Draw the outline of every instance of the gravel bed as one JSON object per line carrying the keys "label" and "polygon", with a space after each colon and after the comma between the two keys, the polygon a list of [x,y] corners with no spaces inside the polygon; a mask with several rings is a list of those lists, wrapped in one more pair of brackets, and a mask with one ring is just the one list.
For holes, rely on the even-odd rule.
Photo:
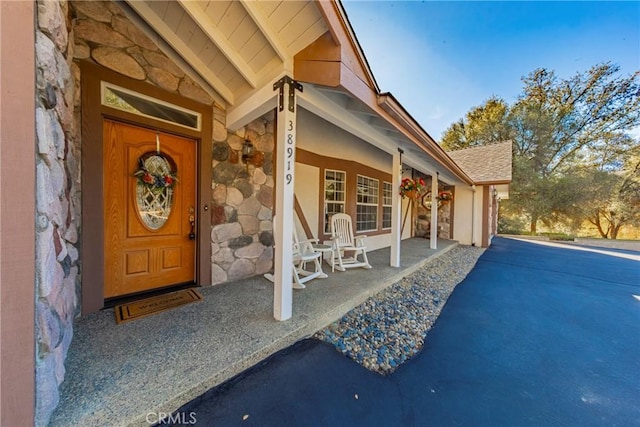
{"label": "gravel bed", "polygon": [[422,268],[369,299],[349,312],[339,320],[315,334],[314,338],[327,342],[335,346],[337,350],[368,369],[383,375],[388,375],[420,351],[427,335],[456,285],[462,281],[474,266],[484,249],[470,246],[458,246],[442,256],[432,261]]}

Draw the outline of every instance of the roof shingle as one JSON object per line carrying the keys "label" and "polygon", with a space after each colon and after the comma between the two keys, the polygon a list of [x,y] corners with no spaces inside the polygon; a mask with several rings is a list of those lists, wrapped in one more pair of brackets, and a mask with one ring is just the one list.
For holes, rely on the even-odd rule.
{"label": "roof shingle", "polygon": [[462,149],[446,152],[463,170],[476,184],[485,184],[508,183],[512,181],[512,141],[508,141],[493,144]]}

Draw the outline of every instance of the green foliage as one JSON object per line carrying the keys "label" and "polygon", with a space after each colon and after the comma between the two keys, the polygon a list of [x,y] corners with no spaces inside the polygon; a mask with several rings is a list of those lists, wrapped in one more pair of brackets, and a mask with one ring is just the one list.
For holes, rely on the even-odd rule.
{"label": "green foliage", "polygon": [[640,124],[640,88],[638,72],[626,78],[618,77],[619,67],[608,63],[595,66],[585,73],[576,75],[566,80],[558,79],[553,72],[542,69],[536,70],[523,80],[525,84],[524,92],[512,109],[510,117],[517,133],[514,143],[518,155],[534,160],[533,166],[538,174],[545,176],[564,171],[583,160],[586,151],[593,150],[614,154],[628,142],[630,138],[624,134]]}
{"label": "green foliage", "polygon": [[461,119],[450,126],[445,132],[441,144],[446,150],[452,150],[484,145],[495,142],[505,141],[512,139],[512,128],[510,127],[508,118],[509,112],[509,107],[501,98],[493,97],[486,101],[483,105],[472,108],[466,115],[464,119]]}
{"label": "green foliage", "polygon": [[498,220],[498,233],[503,234],[511,234],[518,235],[525,234],[524,231],[526,227],[525,221],[517,217],[518,216],[513,217],[505,215],[499,215]]}
{"label": "green foliage", "polygon": [[[442,145],[447,149],[455,149],[510,140],[513,142],[513,180],[509,199],[503,203],[504,212],[513,216],[526,215],[529,220],[529,230],[534,235],[539,221],[549,226],[560,221],[576,225],[586,218],[601,223],[603,232],[612,226],[606,236],[615,238],[620,227],[637,221],[638,203],[637,167],[633,173],[633,162],[629,163],[629,154],[637,148],[639,142],[627,133],[640,125],[640,71],[628,76],[620,76],[620,67],[605,62],[567,79],[558,78],[553,71],[538,68],[523,79],[523,92],[512,106],[495,97],[472,109],[460,120],[451,125],[444,135]],[[599,219],[593,213],[597,210]]]}
{"label": "green foliage", "polygon": [[640,147],[636,147],[627,158],[621,170],[616,172],[588,171],[585,174],[593,192],[593,198],[589,200],[591,208],[582,213],[582,217],[596,226],[601,237],[615,239],[623,226],[628,224],[638,226],[640,225]]}
{"label": "green foliage", "polygon": [[562,241],[574,241],[574,236],[563,233],[547,232],[549,233],[541,233],[541,235],[546,236],[551,240]]}

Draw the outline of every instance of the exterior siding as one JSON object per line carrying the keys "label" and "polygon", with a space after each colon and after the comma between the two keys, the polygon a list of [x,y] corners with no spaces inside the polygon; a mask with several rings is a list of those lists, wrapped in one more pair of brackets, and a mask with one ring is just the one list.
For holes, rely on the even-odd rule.
{"label": "exterior siding", "polygon": [[35,115],[33,97],[35,90],[35,79],[31,77],[35,66],[34,35],[33,25],[36,6],[34,2],[0,2],[0,26],[2,33],[0,40],[0,59],[2,66],[0,77],[0,86],[2,93],[0,100],[0,294],[2,303],[0,310],[0,426],[33,425],[35,392],[34,363],[35,346],[34,339],[34,311],[35,291],[34,250],[35,172],[36,140],[34,123]]}

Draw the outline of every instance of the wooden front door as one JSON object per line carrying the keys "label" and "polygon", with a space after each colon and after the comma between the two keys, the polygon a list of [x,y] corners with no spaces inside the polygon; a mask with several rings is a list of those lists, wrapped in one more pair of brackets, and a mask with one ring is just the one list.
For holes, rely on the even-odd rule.
{"label": "wooden front door", "polygon": [[104,298],[111,298],[195,281],[195,230],[191,223],[196,224],[196,144],[195,140],[105,119],[103,123],[103,133],[104,247]]}

